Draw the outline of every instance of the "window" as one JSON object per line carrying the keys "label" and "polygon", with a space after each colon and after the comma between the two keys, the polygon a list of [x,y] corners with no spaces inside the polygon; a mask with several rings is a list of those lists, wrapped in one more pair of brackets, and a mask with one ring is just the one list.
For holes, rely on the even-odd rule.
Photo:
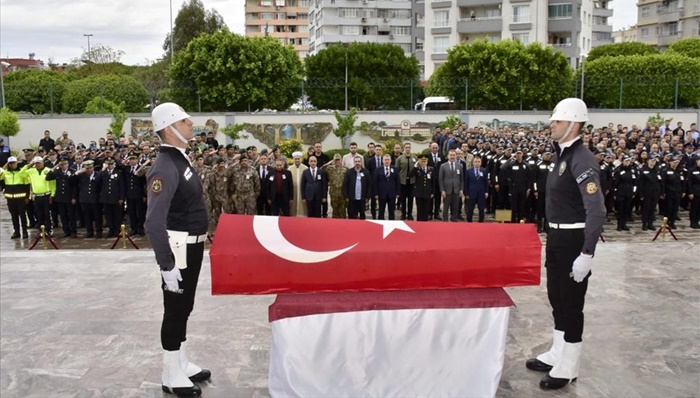
{"label": "window", "polygon": [[342,35],[354,36],[360,34],[360,27],[358,26],[340,26],[339,33]]}
{"label": "window", "polygon": [[297,3],[297,1],[295,0],[288,0],[286,1],[287,5],[287,6],[292,7],[296,7]]}
{"label": "window", "polygon": [[668,30],[669,36],[675,36],[679,34],[678,27],[678,23],[676,22],[672,22],[668,24]]}
{"label": "window", "polygon": [[304,58],[308,56],[308,51],[304,50],[300,50],[299,52],[298,50],[298,55],[300,58]]}
{"label": "window", "polygon": [[529,44],[529,33],[515,33],[513,34],[512,35],[512,39],[520,42],[526,45]]}
{"label": "window", "polygon": [[307,0],[299,0],[299,7],[309,8],[309,1]]}
{"label": "window", "polygon": [[449,11],[435,11],[434,14],[434,26],[437,27],[445,27],[449,26]]}
{"label": "window", "polygon": [[307,25],[300,25],[302,26],[298,26],[300,34],[301,33],[308,33],[309,31],[309,26]]}
{"label": "window", "polygon": [[649,18],[650,16],[650,7],[648,6],[646,6],[641,8],[641,12],[640,14],[641,18]]}
{"label": "window", "polygon": [[582,22],[584,24],[586,24],[587,20],[587,12],[585,11],[583,11],[583,15]]}
{"label": "window", "polygon": [[276,19],[279,20],[286,20],[286,13],[276,13]]}
{"label": "window", "polygon": [[287,43],[287,39],[285,38],[278,38],[279,42],[283,45],[286,45]]}
{"label": "window", "polygon": [[521,5],[519,6],[513,6],[513,23],[528,23],[531,21],[530,16],[530,5]]}
{"label": "window", "polygon": [[548,8],[548,15],[549,19],[564,19],[572,17],[573,8],[573,4],[551,4]]}
{"label": "window", "polygon": [[260,16],[261,19],[266,20],[272,20],[274,18],[274,14],[272,13],[261,13]]}
{"label": "window", "polygon": [[389,14],[388,18],[401,18],[406,19],[411,18],[411,11],[406,9],[391,9],[388,14]]}
{"label": "window", "polygon": [[343,8],[339,10],[339,17],[344,18],[359,18],[362,10],[357,8]]}
{"label": "window", "polygon": [[375,18],[376,16],[376,9],[363,9],[362,12],[362,16],[368,18]]}
{"label": "window", "polygon": [[501,10],[499,9],[486,9],[484,12],[485,18],[494,19],[501,18]]}
{"label": "window", "polygon": [[423,51],[424,47],[424,44],[422,39],[420,39],[416,38],[415,49],[417,51]]}
{"label": "window", "polygon": [[298,19],[301,20],[307,20],[308,18],[308,14],[298,14]]}
{"label": "window", "polygon": [[612,38],[612,34],[609,32],[593,32],[593,40],[611,40]]}
{"label": "window", "polygon": [[495,43],[500,41],[501,39],[501,35],[491,35],[489,38],[490,42]]}
{"label": "window", "polygon": [[271,7],[273,4],[272,0],[260,0],[260,6],[267,7]]}
{"label": "window", "polygon": [[275,6],[278,7],[284,7],[285,5],[285,0],[275,0]]}
{"label": "window", "polygon": [[407,44],[400,44],[400,46],[405,53],[411,53],[411,44],[409,43],[405,43]]}
{"label": "window", "polygon": [[449,47],[449,37],[435,37],[434,40],[434,53],[446,53]]}
{"label": "window", "polygon": [[259,19],[259,14],[257,13],[250,13],[246,15],[246,19],[250,20],[254,20]]}
{"label": "window", "polygon": [[392,26],[391,29],[391,33],[395,36],[410,36],[410,27],[406,26]]}

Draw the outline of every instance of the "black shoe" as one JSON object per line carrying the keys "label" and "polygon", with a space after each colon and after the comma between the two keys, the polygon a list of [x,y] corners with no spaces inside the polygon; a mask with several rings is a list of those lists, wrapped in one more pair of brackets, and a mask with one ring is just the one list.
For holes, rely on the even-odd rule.
{"label": "black shoe", "polygon": [[539,233],[543,233],[545,231],[541,228],[537,228],[537,232]]}
{"label": "black shoe", "polygon": [[102,233],[98,233],[97,235],[96,233],[96,238],[98,239],[102,239],[103,237]]}
{"label": "black shoe", "polygon": [[65,234],[65,232],[62,236],[63,239],[65,239],[71,236],[69,235],[71,234]]}
{"label": "black shoe", "polygon": [[24,231],[22,235],[22,239],[28,239],[29,237],[28,232],[26,231]]}
{"label": "black shoe", "polygon": [[675,230],[678,228],[673,224],[671,224],[670,227],[670,229]]}
{"label": "black shoe", "polygon": [[531,358],[533,359],[528,359],[526,362],[526,368],[534,371],[543,372],[548,372],[554,367],[541,361],[536,358]]}
{"label": "black shoe", "polygon": [[200,396],[202,391],[199,387],[195,385],[192,387],[176,387],[172,388],[162,385],[162,391],[168,393],[174,394],[178,397],[195,397]]}
{"label": "black shoe", "polygon": [[77,238],[77,236],[78,238],[77,233],[72,233],[71,236],[71,238]]}
{"label": "black shoe", "polygon": [[623,228],[619,227],[615,230],[620,231],[622,231],[622,229]]}
{"label": "black shoe", "polygon": [[459,217],[458,215],[458,220],[464,221],[466,219],[464,217],[460,215]]}
{"label": "black shoe", "polygon": [[625,226],[621,228],[623,229],[621,230],[626,231],[630,231],[630,228],[626,226]]}
{"label": "black shoe", "polygon": [[690,227],[692,229],[700,229],[700,224],[691,224]]}
{"label": "black shoe", "polygon": [[442,221],[442,219],[439,215],[435,215],[434,218],[436,220]]}
{"label": "black shoe", "polygon": [[647,231],[648,229],[649,228],[645,225],[642,226],[642,231]]}
{"label": "black shoe", "polygon": [[86,234],[85,238],[93,238],[95,237],[94,233],[90,233]]}
{"label": "black shoe", "polygon": [[133,230],[129,232],[129,235],[132,236],[136,236],[137,234],[137,232]]}
{"label": "black shoe", "polygon": [[20,238],[20,234],[16,232],[12,234],[11,239],[16,239]]}
{"label": "black shoe", "polygon": [[210,370],[206,369],[201,369],[203,370],[194,375],[189,377],[190,381],[195,382],[203,382],[210,379],[211,378],[211,374]]}
{"label": "black shoe", "polygon": [[414,218],[413,217],[409,215],[407,218],[407,220],[412,221],[414,221]]}
{"label": "black shoe", "polygon": [[648,229],[655,230],[658,228],[656,227],[652,224],[651,223],[648,227]]}
{"label": "black shoe", "polygon": [[546,375],[541,379],[540,384],[540,388],[544,390],[551,390],[560,389],[564,387],[570,383],[576,382],[577,378],[571,379],[573,380],[558,378],[554,378],[548,375]]}

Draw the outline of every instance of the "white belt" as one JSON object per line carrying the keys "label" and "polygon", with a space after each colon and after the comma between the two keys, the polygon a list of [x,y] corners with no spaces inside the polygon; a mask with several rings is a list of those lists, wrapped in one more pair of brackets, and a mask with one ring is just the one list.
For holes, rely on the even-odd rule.
{"label": "white belt", "polygon": [[203,242],[206,240],[207,236],[206,234],[196,236],[192,235],[187,236],[186,241],[187,244],[195,244]]}
{"label": "white belt", "polygon": [[584,223],[586,222],[574,223],[566,224],[549,222],[549,224],[550,228],[557,229],[584,229],[586,224]]}

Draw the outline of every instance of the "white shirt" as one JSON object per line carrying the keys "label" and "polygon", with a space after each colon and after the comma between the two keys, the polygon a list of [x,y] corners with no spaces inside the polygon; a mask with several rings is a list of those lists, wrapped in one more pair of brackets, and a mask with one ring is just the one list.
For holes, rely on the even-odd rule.
{"label": "white shirt", "polygon": [[559,155],[561,155],[561,154],[565,148],[567,148],[573,145],[573,144],[582,137],[579,136],[581,135],[577,136],[572,140],[562,144],[560,142],[559,146],[560,150]]}

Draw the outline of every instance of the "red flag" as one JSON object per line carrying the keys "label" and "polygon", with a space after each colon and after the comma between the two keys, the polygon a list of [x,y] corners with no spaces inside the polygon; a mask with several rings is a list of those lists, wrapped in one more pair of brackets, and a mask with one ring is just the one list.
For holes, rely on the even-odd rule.
{"label": "red flag", "polygon": [[219,221],[213,245],[210,251],[212,282],[212,294],[264,294],[341,291],[372,291],[502,287],[540,284],[541,243],[533,224],[494,224],[352,220],[257,216],[222,215]]}

